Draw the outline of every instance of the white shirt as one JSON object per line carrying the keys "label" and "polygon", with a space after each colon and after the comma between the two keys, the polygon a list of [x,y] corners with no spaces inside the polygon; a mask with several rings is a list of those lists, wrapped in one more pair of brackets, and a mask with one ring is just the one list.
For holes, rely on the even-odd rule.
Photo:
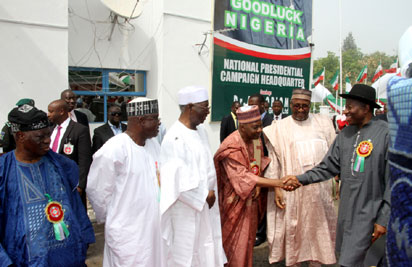
{"label": "white shirt", "polygon": [[161,147],[160,161],[161,169],[161,179],[162,185],[160,206],[161,214],[161,224],[163,244],[163,248],[168,260],[168,266],[190,266],[209,267],[222,266],[227,261],[223,250],[219,206],[217,199],[210,210],[206,200],[209,190],[215,190],[215,196],[218,197],[216,174],[212,154],[210,150],[207,135],[203,125],[199,125],[196,130],[189,129],[178,120],[165,135]]}
{"label": "white shirt", "polygon": [[119,127],[117,127],[114,125],[109,121],[107,121],[109,126],[110,126],[111,129],[115,136],[122,133],[122,130],[121,123],[119,123]]}
{"label": "white shirt", "polygon": [[69,111],[69,117],[75,122],[77,122],[77,118],[73,109],[70,113]]}
{"label": "white shirt", "polygon": [[60,134],[57,148],[56,152],[57,154],[60,148],[62,137],[63,137],[66,130],[69,124],[71,119],[69,118],[67,118],[64,122],[59,125],[57,125],[56,126],[53,131],[51,137],[50,149],[52,149],[54,141],[56,137],[58,129],[58,126],[60,126],[61,127],[60,132]]}
{"label": "white shirt", "polygon": [[145,146],[138,146],[125,132],[110,138],[93,156],[93,161],[89,172],[86,192],[96,214],[96,218],[99,223],[105,222],[105,241],[103,267],[115,266],[130,267],[147,267],[165,267],[161,247],[159,200],[158,157],[160,153],[160,146],[155,138],[146,140]]}

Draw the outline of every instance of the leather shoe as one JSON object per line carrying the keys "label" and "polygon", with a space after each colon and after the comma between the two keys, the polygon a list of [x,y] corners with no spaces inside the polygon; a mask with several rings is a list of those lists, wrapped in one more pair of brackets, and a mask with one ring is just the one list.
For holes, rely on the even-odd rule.
{"label": "leather shoe", "polygon": [[261,237],[257,236],[255,240],[254,247],[255,245],[255,247],[260,245],[266,241],[266,238]]}

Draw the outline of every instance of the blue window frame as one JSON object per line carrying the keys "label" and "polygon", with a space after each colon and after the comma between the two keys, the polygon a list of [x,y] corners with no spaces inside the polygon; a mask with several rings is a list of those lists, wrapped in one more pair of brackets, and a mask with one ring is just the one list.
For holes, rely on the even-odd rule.
{"label": "blue window frame", "polygon": [[126,120],[126,103],[132,98],[138,96],[146,96],[146,71],[116,69],[96,68],[74,67],[69,67],[69,85],[78,97],[77,102],[77,108],[88,116],[90,122],[107,122],[107,113],[108,107],[112,104],[118,104],[122,109],[122,120]]}

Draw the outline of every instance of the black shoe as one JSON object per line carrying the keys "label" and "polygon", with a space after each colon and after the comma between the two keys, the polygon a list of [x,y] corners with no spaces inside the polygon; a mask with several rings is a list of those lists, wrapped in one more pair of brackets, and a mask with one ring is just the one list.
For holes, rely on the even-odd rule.
{"label": "black shoe", "polygon": [[255,240],[254,247],[255,245],[255,247],[260,245],[266,241],[266,238],[261,237],[257,236]]}

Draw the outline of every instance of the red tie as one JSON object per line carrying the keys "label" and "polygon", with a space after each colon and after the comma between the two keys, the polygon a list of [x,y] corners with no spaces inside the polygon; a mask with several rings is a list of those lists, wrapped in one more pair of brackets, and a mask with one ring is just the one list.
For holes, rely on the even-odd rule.
{"label": "red tie", "polygon": [[60,131],[62,127],[60,126],[58,126],[57,129],[57,133],[53,142],[52,149],[55,152],[57,152],[58,145],[59,143],[60,135]]}

